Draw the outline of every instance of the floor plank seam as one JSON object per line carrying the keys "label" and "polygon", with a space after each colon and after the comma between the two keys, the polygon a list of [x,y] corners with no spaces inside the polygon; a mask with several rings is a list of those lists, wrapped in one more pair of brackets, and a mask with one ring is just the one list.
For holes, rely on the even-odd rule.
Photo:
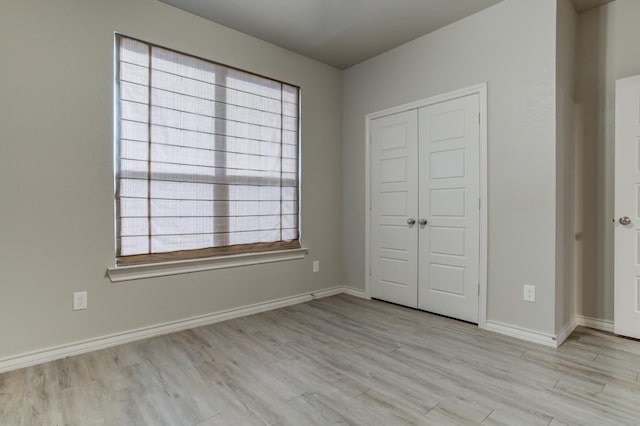
{"label": "floor plank seam", "polygon": [[495,411],[495,409],[492,409],[490,413],[483,419],[481,423],[484,423]]}

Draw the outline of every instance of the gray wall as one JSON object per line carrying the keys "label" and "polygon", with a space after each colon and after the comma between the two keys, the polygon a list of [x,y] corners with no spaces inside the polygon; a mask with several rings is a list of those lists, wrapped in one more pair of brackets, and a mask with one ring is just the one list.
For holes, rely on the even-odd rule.
{"label": "gray wall", "polygon": [[[495,6],[346,70],[344,74],[343,189],[343,243],[345,284],[364,289],[365,267],[365,114],[487,81],[489,90],[488,201],[489,234],[488,303],[488,319],[547,333],[554,333],[556,214],[556,86],[556,0],[507,0]],[[537,303],[527,303],[522,301],[523,283],[537,286]]]}
{"label": "gray wall", "polygon": [[[0,297],[0,358],[28,351],[315,290],[341,284],[341,251],[340,238],[342,191],[341,160],[341,71],[186,13],[154,0],[1,0],[0,5],[0,94]],[[113,173],[113,35],[116,31],[302,86],[302,184],[303,244],[311,249],[310,256],[302,260],[113,284],[103,276],[107,267],[114,264]],[[71,312],[72,291],[88,290],[89,309]],[[312,274],[312,260],[321,260],[321,273]]]}
{"label": "gray wall", "polygon": [[583,258],[581,271],[582,285],[578,294],[578,313],[590,317],[613,320],[613,219],[614,124],[615,80],[640,74],[640,56],[638,48],[640,37],[640,27],[637,22],[640,15],[640,0],[617,0],[606,5],[579,15],[578,22],[577,92],[576,98],[582,112],[583,125],[578,131],[584,135],[583,181],[581,209],[584,215],[582,245]]}
{"label": "gray wall", "polygon": [[576,217],[577,211],[575,207],[576,187],[576,154],[575,123],[575,73],[577,15],[570,0],[557,0],[556,77],[556,208],[556,299],[555,303],[556,315],[556,334],[573,323],[575,316],[575,271],[574,266],[576,259]]}

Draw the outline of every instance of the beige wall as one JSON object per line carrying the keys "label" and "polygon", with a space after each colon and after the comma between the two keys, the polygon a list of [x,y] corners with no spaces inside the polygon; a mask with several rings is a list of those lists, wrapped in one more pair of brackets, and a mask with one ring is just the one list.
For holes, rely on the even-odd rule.
{"label": "beige wall", "polygon": [[[0,359],[23,352],[315,290],[341,284],[341,251],[340,238],[342,191],[341,160],[341,71],[151,0],[1,0],[0,13],[0,198]],[[310,248],[310,256],[302,260],[112,284],[104,276],[106,268],[114,263],[113,175],[113,35],[115,31],[302,86],[302,184],[303,244]],[[87,290],[89,306],[87,311],[71,312],[72,291]],[[321,260],[321,273],[312,274],[312,260]]]}
{"label": "beige wall", "polygon": [[640,12],[640,0],[617,0],[606,5],[581,14],[578,18],[577,101],[583,113],[583,125],[578,131],[584,135],[582,204],[583,218],[583,259],[581,271],[582,283],[578,296],[578,313],[590,317],[613,320],[613,212],[614,118],[615,80],[640,74],[640,55],[637,47],[640,36],[640,27],[637,23]]}
{"label": "beige wall", "polygon": [[577,14],[570,0],[557,0],[556,35],[556,193],[556,299],[555,303],[556,315],[556,334],[571,324],[575,317],[575,272],[574,268],[576,249],[576,211],[575,207],[576,175],[575,104],[575,70]]}
{"label": "beige wall", "polygon": [[[365,267],[364,250],[365,236],[365,114],[487,81],[489,131],[488,154],[488,245],[488,319],[547,333],[554,333],[556,213],[556,109],[555,64],[556,0],[507,0],[499,4],[346,70],[344,74],[343,189],[343,243],[345,284],[364,289]],[[537,303],[529,303],[522,300],[523,284],[536,285]]]}

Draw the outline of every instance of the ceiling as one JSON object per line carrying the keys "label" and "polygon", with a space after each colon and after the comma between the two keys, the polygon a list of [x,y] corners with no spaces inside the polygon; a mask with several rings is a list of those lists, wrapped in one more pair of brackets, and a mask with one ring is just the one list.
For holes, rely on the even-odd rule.
{"label": "ceiling", "polygon": [[257,0],[159,0],[163,2],[272,43],[342,69],[351,66],[500,2],[502,0]]}
{"label": "ceiling", "polygon": [[[163,2],[325,63],[344,69],[498,3],[503,0],[159,0]],[[579,13],[612,1],[608,0],[571,0]]]}

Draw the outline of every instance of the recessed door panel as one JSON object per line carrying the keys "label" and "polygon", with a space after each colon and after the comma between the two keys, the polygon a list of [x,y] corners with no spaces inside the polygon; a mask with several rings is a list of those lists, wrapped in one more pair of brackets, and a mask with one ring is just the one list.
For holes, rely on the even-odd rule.
{"label": "recessed door panel", "polygon": [[407,268],[407,261],[395,258],[387,258],[381,257],[380,262],[380,280],[386,284],[389,284],[403,287],[412,286],[411,280],[413,275]]}
{"label": "recessed door panel", "polygon": [[434,263],[429,266],[430,274],[429,278],[430,284],[430,291],[433,292],[445,293],[447,295],[464,297],[464,286],[465,288],[464,278],[465,268],[456,266],[444,265]]}
{"label": "recessed door panel", "polygon": [[465,109],[452,109],[433,114],[430,117],[429,128],[424,130],[428,131],[427,137],[431,143],[463,138],[466,130],[465,121],[467,117]]}
{"label": "recessed door panel", "polygon": [[430,153],[430,169],[431,179],[436,179],[457,178],[464,177],[465,169],[465,149],[454,149],[452,150],[438,151]]}
{"label": "recessed door panel", "polygon": [[380,183],[407,183],[407,172],[408,164],[407,166],[408,159],[405,157],[401,158],[380,159]]}
{"label": "recessed door panel", "polygon": [[445,227],[437,227],[431,226],[430,231],[430,255],[465,256],[465,228]]}
{"label": "recessed door panel", "polygon": [[406,148],[410,137],[407,132],[410,131],[407,127],[394,125],[392,126],[387,126],[380,129],[379,138],[379,149],[383,151],[392,150],[400,148]]}
{"label": "recessed door panel", "polygon": [[405,226],[389,225],[381,225],[380,230],[381,233],[380,238],[380,249],[385,250],[393,250],[397,251],[408,252],[407,242],[408,242],[407,228]]}
{"label": "recessed door panel", "polygon": [[408,213],[407,208],[408,206],[407,193],[402,191],[397,191],[393,192],[385,192],[379,193],[380,199],[380,216],[400,216],[405,217]]}
{"label": "recessed door panel", "polygon": [[429,203],[428,216],[435,217],[465,217],[466,188],[438,188],[436,189],[431,189],[427,195],[429,199]]}

